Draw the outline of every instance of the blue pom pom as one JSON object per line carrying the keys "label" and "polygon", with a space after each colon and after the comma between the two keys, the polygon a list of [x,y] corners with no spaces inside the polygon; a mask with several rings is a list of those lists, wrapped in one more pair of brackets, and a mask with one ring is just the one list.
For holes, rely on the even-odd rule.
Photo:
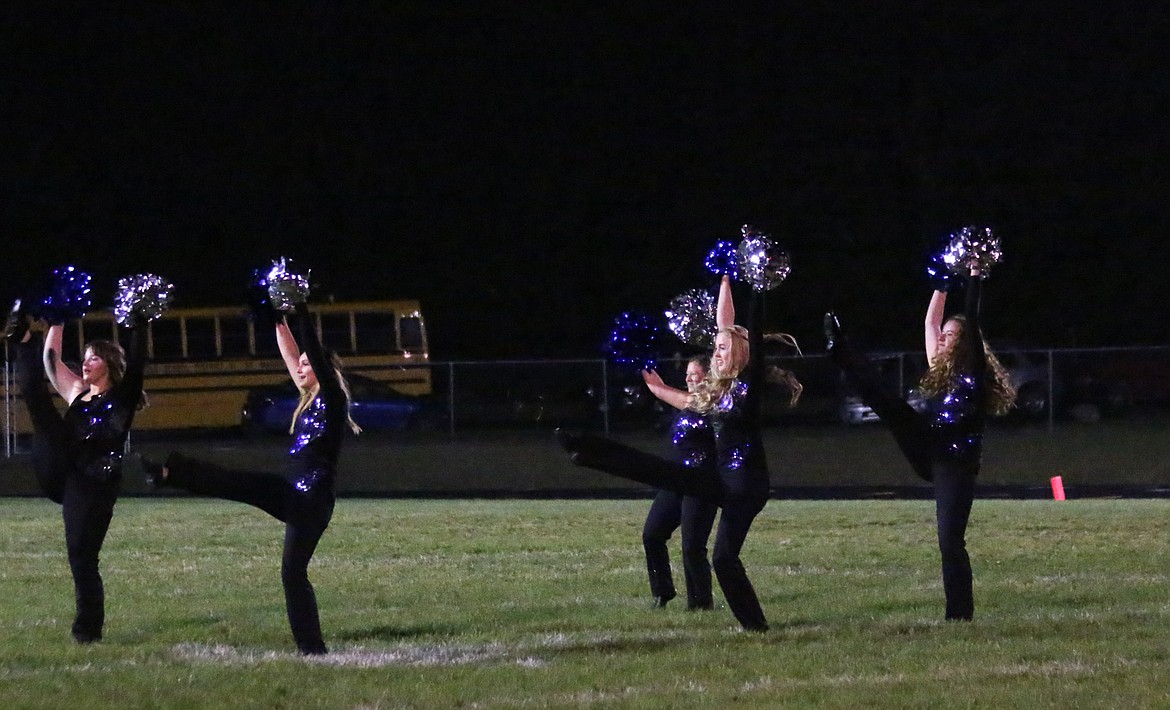
{"label": "blue pom pom", "polygon": [[958,280],[954,276],[950,270],[950,266],[944,258],[942,253],[938,252],[929,257],[925,270],[928,278],[934,290],[944,292],[949,292],[957,286]]}
{"label": "blue pom pom", "polygon": [[83,317],[92,305],[90,294],[91,275],[78,270],[73,265],[53,270],[47,293],[37,301],[32,309],[33,315],[52,324],[60,324],[72,319]]}
{"label": "blue pom pom", "polygon": [[736,244],[729,241],[719,241],[709,253],[705,262],[706,268],[713,273],[720,276],[727,275],[733,280],[739,280],[739,270],[740,260]]}
{"label": "blue pom pom", "polygon": [[659,329],[652,317],[646,314],[633,312],[625,312],[615,318],[609,341],[604,349],[607,356],[617,364],[634,367],[641,370],[650,370],[656,367],[658,351],[658,335]]}

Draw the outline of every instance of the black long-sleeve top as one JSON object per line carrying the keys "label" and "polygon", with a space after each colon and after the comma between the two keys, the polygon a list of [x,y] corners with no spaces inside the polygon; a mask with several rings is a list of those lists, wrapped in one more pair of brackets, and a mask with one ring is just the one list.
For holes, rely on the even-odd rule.
{"label": "black long-sleeve top", "polygon": [[968,280],[964,313],[966,321],[964,337],[970,344],[970,354],[966,362],[961,362],[959,371],[947,391],[931,400],[931,430],[937,455],[943,458],[954,460],[977,467],[980,461],[986,419],[987,373],[987,360],[980,323],[981,278],[973,275]]}
{"label": "black long-sleeve top", "polygon": [[130,345],[127,355],[126,369],[119,383],[103,393],[86,400],[85,391],[71,402],[64,416],[64,421],[69,433],[70,458],[75,472],[100,481],[115,482],[121,480],[123,456],[128,435],[136,412],[142,399],[146,354],[146,339],[141,331],[146,326],[142,324],[130,329]]}
{"label": "black long-sleeve top", "polygon": [[315,328],[311,327],[309,314],[302,305],[295,313],[300,333],[300,342],[304,343],[305,352],[319,384],[318,394],[298,417],[293,428],[293,441],[289,449],[290,459],[289,474],[298,490],[307,493],[323,485],[333,489],[337,463],[348,418],[348,401],[337,373],[329,361]]}
{"label": "black long-sleeve top", "polygon": [[707,417],[690,409],[684,409],[679,411],[675,417],[672,428],[672,442],[675,459],[688,468],[701,469],[713,469],[715,465],[715,444],[713,430]]}
{"label": "black long-sleeve top", "polygon": [[766,365],[763,353],[763,294],[753,292],[749,308],[748,323],[750,358],[748,364],[732,384],[728,392],[708,415],[715,435],[717,464],[725,495],[729,497],[767,496],[771,487],[760,427],[762,399],[766,380]]}

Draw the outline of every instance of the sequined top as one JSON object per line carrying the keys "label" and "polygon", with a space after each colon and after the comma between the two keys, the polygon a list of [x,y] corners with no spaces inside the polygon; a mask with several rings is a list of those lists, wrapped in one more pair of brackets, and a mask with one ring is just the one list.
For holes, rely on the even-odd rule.
{"label": "sequined top", "polygon": [[946,392],[929,400],[929,421],[936,454],[942,458],[960,461],[977,467],[980,461],[986,418],[983,404],[986,397],[986,356],[979,321],[980,279],[972,276],[968,283],[965,310],[966,325],[972,335],[972,358],[969,371],[959,374]]}
{"label": "sequined top", "polygon": [[684,409],[679,412],[675,418],[672,429],[672,443],[678,461],[689,468],[706,468],[714,466],[714,435],[707,417],[694,411]]}
{"label": "sequined top", "polygon": [[770,481],[760,430],[761,404],[765,379],[765,361],[763,357],[763,295],[753,292],[748,321],[750,357],[748,365],[708,416],[714,433],[718,469],[726,497],[768,496],[770,488]]}
{"label": "sequined top", "polygon": [[73,463],[73,470],[84,476],[106,482],[118,482],[122,476],[122,463],[127,437],[142,396],[146,355],[145,340],[138,329],[130,329],[130,342],[125,373],[119,383],[105,392],[88,400],[83,399],[86,391],[72,401],[64,416],[64,421],[69,433],[70,459]]}
{"label": "sequined top", "polygon": [[300,323],[301,342],[305,343],[305,352],[319,384],[319,393],[298,417],[293,428],[293,439],[289,449],[290,461],[288,476],[298,491],[307,494],[322,490],[333,491],[336,467],[348,418],[348,401],[337,374],[325,354],[314,328],[306,327],[307,314],[297,312]]}

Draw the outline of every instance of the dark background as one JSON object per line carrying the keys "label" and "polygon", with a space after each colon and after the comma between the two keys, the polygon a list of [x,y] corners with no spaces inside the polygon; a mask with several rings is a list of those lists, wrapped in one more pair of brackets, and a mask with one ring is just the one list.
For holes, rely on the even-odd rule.
{"label": "dark background", "polygon": [[95,275],[95,302],[106,305],[117,277],[148,270],[173,279],[182,306],[239,302],[251,270],[283,254],[312,269],[320,298],[421,298],[436,359],[597,355],[613,315],[631,309],[658,311],[687,288],[712,283],[701,262],[717,239],[737,239],[741,223],[753,223],[780,240],[793,257],[793,275],[770,296],[769,326],[794,332],[808,349],[820,348],[819,315],[830,306],[875,347],[920,348],[921,317],[930,292],[921,265],[940,238],[966,224],[991,225],[1003,240],[1006,257],[987,284],[986,332],[994,340],[1054,346],[1156,343],[1169,341],[1166,50],[1170,9],[1157,4],[984,2],[968,3],[778,2],[765,14],[640,3],[358,2],[312,6],[275,2],[15,3],[1,11],[3,141],[0,145],[0,295],[10,297],[52,267],[71,263]]}

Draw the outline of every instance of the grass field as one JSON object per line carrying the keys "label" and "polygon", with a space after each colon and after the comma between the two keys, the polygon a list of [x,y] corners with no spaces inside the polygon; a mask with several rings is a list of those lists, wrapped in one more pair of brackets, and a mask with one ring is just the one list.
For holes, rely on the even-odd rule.
{"label": "grass field", "polygon": [[976,501],[968,538],[976,576],[976,621],[945,624],[931,501],[772,501],[758,520],[743,555],[773,629],[764,635],[740,633],[717,593],[717,610],[690,614],[677,600],[663,610],[650,609],[639,532],[648,501],[342,500],[311,568],[331,655],[307,660],[294,654],[279,583],[280,525],[257,511],[235,504],[189,499],[128,499],[119,504],[102,559],[107,591],[106,640],[85,648],[71,641],[72,594],[57,506],[38,500],[0,499],[0,697],[5,708],[215,708],[836,707],[1170,708],[1170,500]]}

